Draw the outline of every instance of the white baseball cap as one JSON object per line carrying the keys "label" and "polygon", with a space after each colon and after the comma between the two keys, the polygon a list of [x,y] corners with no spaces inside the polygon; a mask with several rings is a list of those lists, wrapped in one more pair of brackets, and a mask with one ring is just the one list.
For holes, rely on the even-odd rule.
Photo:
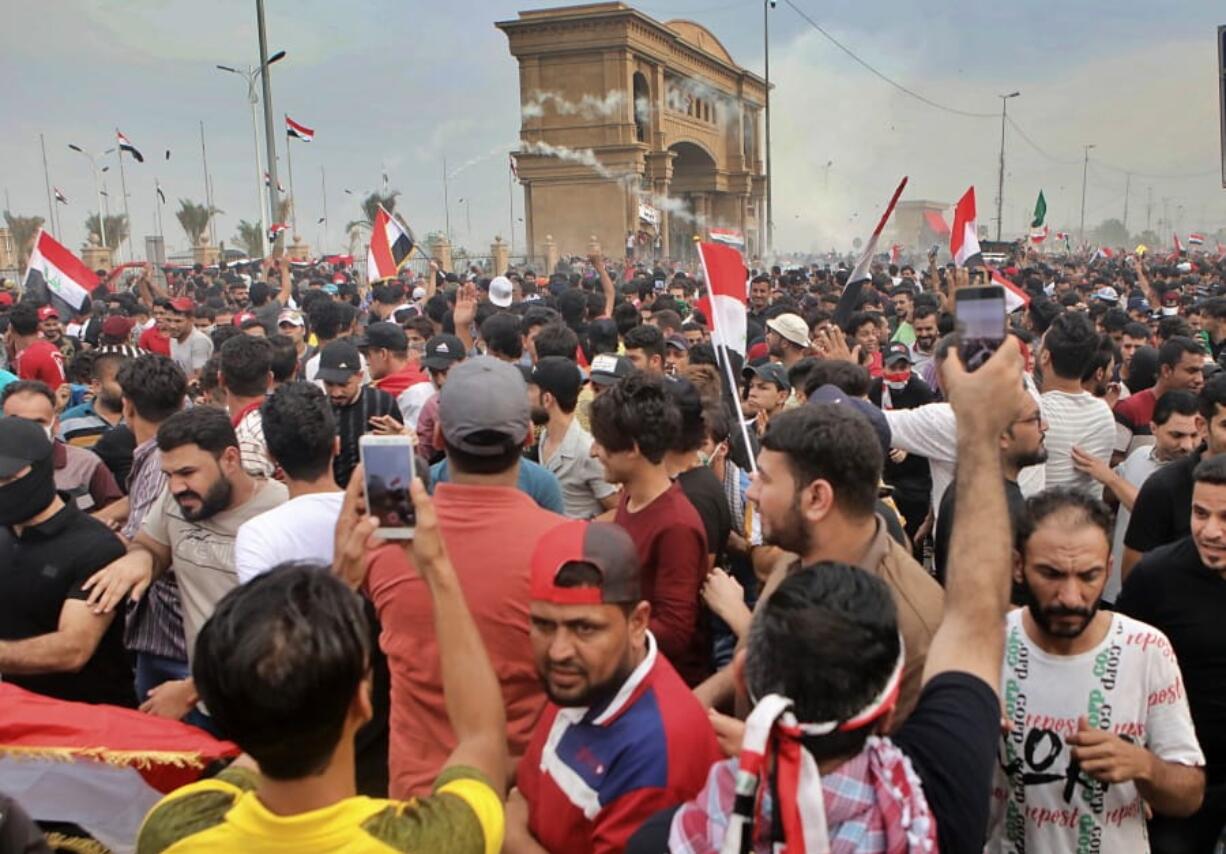
{"label": "white baseball cap", "polygon": [[504,276],[497,276],[491,280],[489,287],[489,298],[491,303],[497,307],[504,308],[511,306],[513,299],[513,286],[510,280]]}

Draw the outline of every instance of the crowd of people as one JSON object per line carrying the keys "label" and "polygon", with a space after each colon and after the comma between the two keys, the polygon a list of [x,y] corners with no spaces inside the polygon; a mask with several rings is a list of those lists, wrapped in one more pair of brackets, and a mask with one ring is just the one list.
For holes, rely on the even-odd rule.
{"label": "crowd of people", "polygon": [[[865,282],[841,264],[750,265],[744,346],[729,346],[702,311],[703,280],[693,264],[571,258],[552,271],[411,272],[367,286],[346,269],[281,261],[111,280],[77,313],[45,293],[0,292],[0,678],[56,700],[129,707],[234,741],[242,756],[161,800],[140,826],[136,851],[769,852],[1213,852],[1226,821],[1226,652],[1217,630],[1226,587],[1226,261],[1210,256],[1053,257],[1020,248],[1001,270],[1026,296],[997,352],[974,372],[959,357],[954,303],[974,274],[951,266],[874,263]],[[361,438],[405,435],[415,461],[413,539],[384,539],[365,503]]]}

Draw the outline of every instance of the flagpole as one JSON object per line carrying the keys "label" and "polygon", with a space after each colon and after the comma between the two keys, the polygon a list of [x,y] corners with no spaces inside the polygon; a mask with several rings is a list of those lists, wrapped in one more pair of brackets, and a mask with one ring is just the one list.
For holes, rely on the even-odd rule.
{"label": "flagpole", "polygon": [[[40,144],[42,151],[42,156],[50,221],[54,225],[55,217],[55,209],[53,201],[48,169],[44,135],[40,132]],[[60,231],[57,224],[55,227],[57,233],[54,236],[58,239],[62,240]],[[8,209],[7,200],[7,189],[6,192],[6,209]]]}
{"label": "flagpole", "polygon": [[127,238],[129,254],[129,261],[135,261],[135,254],[133,249],[131,232],[133,227],[128,207],[126,188],[126,182],[123,165],[123,151],[122,147],[117,145],[116,150],[121,180],[121,191],[123,199],[123,204],[127,230]]}
{"label": "flagpole", "polygon": [[[296,195],[294,189],[294,183],[292,167],[292,139],[287,130],[286,137],[287,169],[288,169],[290,212],[290,218],[295,240],[298,240],[296,218]],[[289,119],[286,114],[284,118]]]}
{"label": "flagpole", "polygon": [[451,241],[450,218],[449,201],[448,186],[447,163],[445,154],[443,157],[443,181],[445,212],[445,233],[449,244]]}
{"label": "flagpole", "polygon": [[58,240],[58,234],[62,233],[62,222],[58,203],[57,201],[54,213],[54,226],[57,238]]}
{"label": "flagpole", "polygon": [[323,244],[326,240],[329,224],[327,210],[326,187],[326,178],[325,167],[321,164],[320,168],[321,176],[321,183],[323,211],[324,240],[321,240],[320,250],[322,255],[324,249]]}
{"label": "flagpole", "polygon": [[[205,133],[203,120],[199,120],[205,188],[205,203],[208,208],[212,209],[214,205],[211,182],[207,162],[207,152],[205,140]],[[210,244],[216,245],[216,231],[214,219],[211,215],[209,221]]]}
{"label": "flagpole", "polygon": [[509,209],[510,231],[510,247],[509,252],[510,256],[514,257],[515,237],[514,196],[513,185],[513,174],[509,167],[508,172],[508,187]]}

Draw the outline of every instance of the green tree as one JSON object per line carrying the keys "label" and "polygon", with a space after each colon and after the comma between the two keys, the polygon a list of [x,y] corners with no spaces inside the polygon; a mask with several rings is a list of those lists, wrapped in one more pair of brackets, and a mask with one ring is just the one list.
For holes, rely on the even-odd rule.
{"label": "green tree", "polygon": [[377,192],[370,193],[361,203],[363,218],[349,222],[346,226],[346,230],[351,233],[355,231],[372,229],[380,205],[387,210],[389,214],[395,215],[396,198],[401,194],[399,190],[392,190],[385,194]]}
{"label": "green tree", "polygon": [[20,269],[24,271],[35,237],[45,221],[41,216],[19,216],[5,209],[4,214],[5,223],[10,232],[17,255],[18,265]]}
{"label": "green tree", "polygon": [[212,217],[223,212],[215,207],[195,203],[188,199],[180,198],[180,207],[175,215],[193,247],[197,245],[204,234]]}
{"label": "green tree", "polygon": [[244,220],[240,220],[237,225],[237,232],[233,241],[239,246],[243,248],[249,258],[257,258],[262,256],[264,251],[262,229],[259,222],[251,222]]}
{"label": "green tree", "polygon": [[[117,250],[128,235],[129,227],[126,215],[120,214],[104,216],[106,240],[104,245],[113,250]],[[87,235],[97,234],[101,237],[98,213],[94,213],[89,215],[85,221],[85,227]]]}

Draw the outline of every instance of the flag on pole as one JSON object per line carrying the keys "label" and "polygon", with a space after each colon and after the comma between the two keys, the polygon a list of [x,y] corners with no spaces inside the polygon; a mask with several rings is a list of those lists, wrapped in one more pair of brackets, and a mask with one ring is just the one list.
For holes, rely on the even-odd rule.
{"label": "flag on pole", "polygon": [[55,200],[58,203],[67,204],[68,200],[65,194],[57,187],[53,188],[54,192]]}
{"label": "flag on pole", "polygon": [[721,243],[739,249],[743,249],[744,245],[744,239],[742,234],[738,229],[716,227],[712,227],[708,229],[708,236],[711,241]]}
{"label": "flag on pole", "polygon": [[1044,225],[1038,229],[1032,229],[1029,236],[1030,241],[1035,244],[1040,244],[1044,242],[1049,233],[1048,226]]}
{"label": "flag on pole", "polygon": [[515,159],[514,152],[510,152],[508,155],[510,172],[515,179],[518,180],[518,174],[517,165]]}
{"label": "flag on pole", "polygon": [[700,243],[697,246],[709,294],[696,301],[695,308],[701,311],[708,320],[713,344],[744,356],[746,351],[747,319],[746,315],[748,274],[741,253],[733,247],[718,243]]}
{"label": "flag on pole", "polygon": [[997,270],[997,269],[988,267],[993,284],[1001,286],[1004,290],[1007,314],[1030,306],[1031,297],[1026,291],[1007,279]]}
{"label": "flag on pole", "polygon": [[144,162],[143,156],[132,144],[123,133],[117,129],[116,133],[118,146],[121,152],[127,151],[137,162]]}
{"label": "flag on pole", "polygon": [[901,252],[902,248],[901,244],[896,243],[891,245],[890,254],[890,263],[897,265],[901,259]]}
{"label": "flag on pole", "polygon": [[1174,253],[1177,257],[1183,253],[1183,247],[1180,241],[1177,233],[1173,233],[1173,237]]}
{"label": "flag on pole", "polygon": [[292,138],[296,138],[305,142],[312,142],[315,132],[314,130],[294,121],[294,120],[287,115],[285,117],[287,135]]}
{"label": "flag on pole", "polygon": [[1043,242],[1048,234],[1048,228],[1045,223],[1047,208],[1044,193],[1040,190],[1037,200],[1031,224],[1030,237],[1031,241],[1037,244]]}
{"label": "flag on pole", "polygon": [[161,187],[159,182],[155,178],[155,187],[157,195],[161,203],[166,204],[166,197]]}
{"label": "flag on pole", "polygon": [[288,225],[284,223],[274,223],[269,227],[268,236],[269,242],[272,243],[276,241],[278,235],[282,232],[288,229]]}
{"label": "flag on pole", "polygon": [[967,191],[956,205],[950,240],[950,251],[956,266],[970,268],[983,266],[983,260],[978,240],[976,215],[975,195],[973,185]]}
{"label": "flag on pole", "polygon": [[81,313],[89,304],[92,292],[100,284],[96,274],[68,249],[52,237],[47,231],[40,229],[33,244],[24,285],[25,289],[46,297],[63,313],[73,315]]}
{"label": "flag on pole", "polygon": [[1104,247],[1100,246],[1095,251],[1090,260],[1091,263],[1101,258],[1104,259],[1109,259],[1114,257],[1115,253],[1110,247]]}
{"label": "flag on pole", "polygon": [[848,278],[847,283],[833,313],[833,321],[840,326],[846,322],[856,308],[860,294],[865,282],[870,280],[870,267],[880,235],[893,212],[900,196],[908,181],[905,175],[898,184],[874,230],[864,247],[860,257]]}
{"label": "flag on pole", "polygon": [[924,213],[924,222],[937,238],[947,236],[950,232],[949,226],[945,221],[942,215],[937,211],[927,209]]}
{"label": "flag on pole", "polygon": [[368,250],[366,275],[369,283],[394,277],[408,260],[415,244],[411,230],[390,215],[384,207],[380,204],[375,218]]}
{"label": "flag on pole", "polygon": [[1191,245],[1202,245],[1205,240],[1204,235],[1199,233],[1190,233],[1188,237],[1188,243]]}

